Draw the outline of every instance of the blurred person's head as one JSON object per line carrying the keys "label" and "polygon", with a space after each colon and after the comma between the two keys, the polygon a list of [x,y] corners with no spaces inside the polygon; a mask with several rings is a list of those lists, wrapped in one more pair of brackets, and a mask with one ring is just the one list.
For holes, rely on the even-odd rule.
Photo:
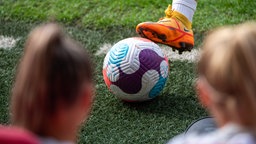
{"label": "blurred person's head", "polygon": [[45,24],[34,29],[30,34],[25,45],[25,51],[17,70],[16,77],[12,93],[11,108],[11,113],[12,123],[17,126],[25,128],[42,137],[52,137],[58,139],[66,138],[68,140],[74,140],[77,131],[81,123],[88,117],[92,103],[94,86],[93,85],[93,72],[90,57],[82,46],[64,34],[59,26],[55,24]]}
{"label": "blurred person's head", "polygon": [[202,54],[198,64],[198,70],[199,78],[197,82],[197,88],[200,100],[207,107],[211,114],[215,116],[216,121],[220,127],[228,123],[236,123],[246,128],[250,128],[254,131],[256,131],[256,23],[246,23],[232,27],[226,27],[218,29],[209,34],[205,40],[203,45]]}

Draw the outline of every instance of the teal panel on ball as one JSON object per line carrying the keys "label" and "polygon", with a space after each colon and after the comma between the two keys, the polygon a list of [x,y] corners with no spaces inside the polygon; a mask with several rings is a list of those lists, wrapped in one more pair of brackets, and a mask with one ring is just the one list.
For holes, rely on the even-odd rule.
{"label": "teal panel on ball", "polygon": [[162,90],[163,89],[166,82],[167,78],[163,78],[161,75],[160,78],[153,88],[151,90],[149,94],[149,98],[153,98],[159,95],[159,94]]}
{"label": "teal panel on ball", "polygon": [[128,44],[120,43],[121,44],[117,44],[112,47],[109,52],[110,52],[109,61],[108,65],[109,64],[114,64],[119,67],[121,63],[121,61],[125,58],[127,54],[129,49],[129,45]]}

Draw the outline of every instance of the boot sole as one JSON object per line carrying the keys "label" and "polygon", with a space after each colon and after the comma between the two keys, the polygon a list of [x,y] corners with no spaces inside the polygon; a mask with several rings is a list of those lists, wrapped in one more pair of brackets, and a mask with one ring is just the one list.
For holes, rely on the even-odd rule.
{"label": "boot sole", "polygon": [[[137,32],[140,36],[151,40],[157,43],[161,43],[169,46],[174,50],[172,51],[178,50],[179,54],[182,54],[182,52],[186,51],[190,51],[189,52],[193,49],[194,46],[192,44],[185,42],[179,42],[179,46],[181,47],[176,47],[167,43],[167,36],[163,34],[160,34],[153,30],[146,28],[139,27],[137,30]],[[144,32],[150,32],[154,38],[158,39],[158,41],[155,40],[148,37],[147,36]]]}

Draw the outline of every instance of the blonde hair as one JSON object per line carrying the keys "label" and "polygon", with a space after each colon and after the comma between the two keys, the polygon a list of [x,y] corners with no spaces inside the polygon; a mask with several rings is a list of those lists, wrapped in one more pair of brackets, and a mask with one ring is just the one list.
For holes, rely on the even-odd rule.
{"label": "blonde hair", "polygon": [[238,122],[242,125],[246,127],[253,127],[254,131],[256,131],[256,23],[251,22],[232,27],[227,27],[221,28],[209,34],[204,43],[203,48],[203,52],[201,56],[200,60],[198,64],[198,70],[199,76],[203,76],[211,87],[218,93],[214,96],[213,101],[225,112],[227,117],[233,121]]}
{"label": "blonde hair", "polygon": [[84,84],[93,82],[93,71],[91,62],[88,54],[80,45],[65,35],[57,24],[45,24],[34,29],[30,34],[25,45],[25,51],[18,68],[12,93],[11,108],[12,111],[11,116],[13,124],[19,126],[26,128],[37,134],[42,134],[42,128],[46,125],[45,123],[46,119],[54,115],[60,104],[64,105],[68,107],[72,106],[77,99],[81,91]]}

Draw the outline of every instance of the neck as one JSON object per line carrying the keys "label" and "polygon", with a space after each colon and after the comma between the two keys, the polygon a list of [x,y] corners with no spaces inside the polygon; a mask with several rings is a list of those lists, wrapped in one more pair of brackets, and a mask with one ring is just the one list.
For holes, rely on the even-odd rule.
{"label": "neck", "polygon": [[61,121],[57,122],[59,123],[54,123],[48,124],[46,128],[45,127],[45,132],[43,136],[48,137],[50,137],[60,141],[70,141],[75,142],[76,140],[76,138],[79,126],[78,128],[78,126],[74,126],[74,124]]}
{"label": "neck", "polygon": [[64,129],[58,128],[50,130],[47,134],[49,137],[52,137],[60,141],[70,141],[75,142],[76,140],[76,131],[72,130],[65,129],[63,128]]}

